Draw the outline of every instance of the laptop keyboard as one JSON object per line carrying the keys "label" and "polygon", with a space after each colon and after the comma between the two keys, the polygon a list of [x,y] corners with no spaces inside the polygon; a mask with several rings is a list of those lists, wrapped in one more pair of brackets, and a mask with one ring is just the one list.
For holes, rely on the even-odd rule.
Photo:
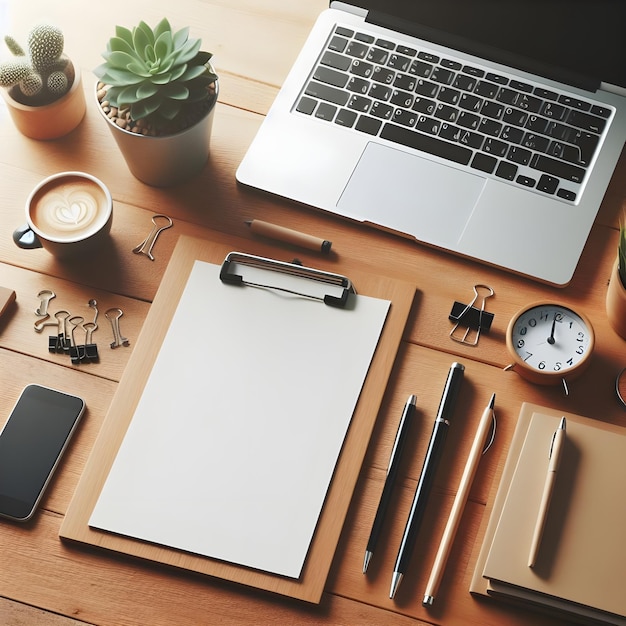
{"label": "laptop keyboard", "polygon": [[424,152],[499,179],[571,202],[575,202],[600,143],[600,138],[613,113],[610,107],[493,72],[475,65],[469,65],[346,28],[337,26],[295,106],[297,112]]}

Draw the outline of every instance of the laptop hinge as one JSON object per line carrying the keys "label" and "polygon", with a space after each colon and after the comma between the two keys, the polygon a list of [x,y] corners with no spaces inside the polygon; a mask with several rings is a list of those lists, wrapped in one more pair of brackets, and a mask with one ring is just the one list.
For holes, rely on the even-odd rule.
{"label": "laptop hinge", "polygon": [[500,49],[476,43],[462,37],[417,24],[408,22],[379,11],[369,11],[366,18],[366,22],[461,51],[478,57],[505,65],[594,93],[600,88],[600,81],[584,75],[560,68],[552,68],[541,63]]}
{"label": "laptop hinge", "polygon": [[364,18],[367,16],[368,11],[364,8],[354,6],[354,5],[339,1],[334,0],[330,0],[329,7],[335,9],[339,10],[356,15],[356,16]]}

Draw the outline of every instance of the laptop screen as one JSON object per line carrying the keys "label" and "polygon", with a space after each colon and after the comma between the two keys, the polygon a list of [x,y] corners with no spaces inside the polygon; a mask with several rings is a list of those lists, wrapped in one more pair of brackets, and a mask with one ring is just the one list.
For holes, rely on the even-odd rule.
{"label": "laptop screen", "polygon": [[626,0],[361,0],[352,3],[370,10],[369,21],[508,65],[589,89],[595,90],[601,81],[626,88],[626,38],[623,33],[626,26]]}

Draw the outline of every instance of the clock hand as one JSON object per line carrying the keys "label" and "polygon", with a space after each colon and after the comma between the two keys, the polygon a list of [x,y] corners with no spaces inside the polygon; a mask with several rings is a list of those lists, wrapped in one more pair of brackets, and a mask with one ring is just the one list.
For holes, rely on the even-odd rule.
{"label": "clock hand", "polygon": [[556,316],[556,312],[553,319],[551,330],[551,333],[547,340],[548,344],[553,345],[555,344],[555,339],[554,334],[555,336]]}

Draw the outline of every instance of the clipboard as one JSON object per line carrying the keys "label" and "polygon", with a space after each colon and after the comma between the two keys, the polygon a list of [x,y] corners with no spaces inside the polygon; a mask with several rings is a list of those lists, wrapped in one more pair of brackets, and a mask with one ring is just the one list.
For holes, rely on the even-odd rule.
{"label": "clipboard", "polygon": [[[152,365],[157,358],[195,262],[220,263],[241,241],[234,238],[221,245],[194,238],[181,237],[170,262],[91,455],[86,466],[60,530],[61,538],[88,544],[228,580],[316,603],[320,600],[349,505],[414,297],[415,287],[411,284],[375,275],[351,273],[363,294],[390,301],[391,305],[341,448],[300,576],[293,578],[132,538],[103,531],[89,526],[89,521],[149,378]],[[338,285],[330,285],[339,289],[339,300],[345,291],[354,293],[353,283],[340,276]],[[288,264],[290,270],[306,274],[295,278],[313,284],[320,281],[310,281],[309,272]],[[316,306],[329,306],[322,296],[322,303]],[[236,264],[241,265],[242,257],[237,257]],[[239,289],[242,285],[231,285],[232,289]],[[243,284],[244,289],[257,287]]]}

